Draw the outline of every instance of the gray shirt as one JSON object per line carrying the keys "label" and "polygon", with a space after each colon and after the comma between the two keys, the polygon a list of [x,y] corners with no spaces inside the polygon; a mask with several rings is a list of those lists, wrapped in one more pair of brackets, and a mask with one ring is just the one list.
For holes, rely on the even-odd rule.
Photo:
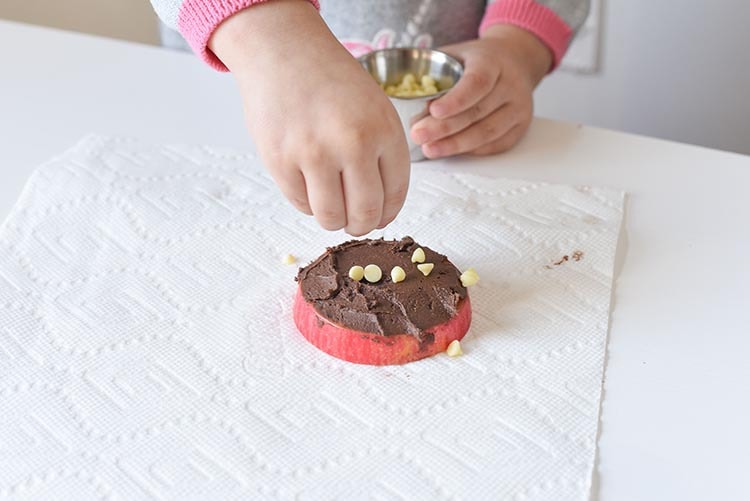
{"label": "gray shirt", "polygon": [[[374,49],[401,46],[431,47],[444,45],[478,37],[479,26],[485,16],[497,16],[498,12],[509,22],[543,34],[544,30],[554,30],[554,23],[544,22],[543,16],[528,13],[542,6],[546,7],[565,23],[573,34],[580,28],[588,14],[589,0],[464,0],[320,0],[321,15],[337,38],[356,56]],[[223,0],[151,0],[156,12],[167,26],[173,29],[179,29],[178,20],[183,3],[201,3],[203,9],[219,11],[227,6]],[[162,36],[167,45],[175,46],[173,35],[167,33]],[[182,33],[189,40],[192,33]],[[190,40],[192,45],[196,48],[196,40]]]}

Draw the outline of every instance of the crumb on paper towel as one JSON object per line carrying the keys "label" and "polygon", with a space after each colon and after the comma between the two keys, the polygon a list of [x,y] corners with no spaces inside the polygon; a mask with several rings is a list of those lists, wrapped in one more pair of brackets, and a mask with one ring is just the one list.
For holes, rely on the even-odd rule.
{"label": "crumb on paper towel", "polygon": [[555,266],[559,266],[570,260],[578,262],[578,261],[582,260],[584,256],[583,252],[579,250],[575,250],[571,255],[565,255],[560,258],[549,265],[545,265],[545,269],[551,269]]}
{"label": "crumb on paper towel", "polygon": [[297,260],[295,256],[291,254],[286,254],[282,259],[282,263],[286,265],[290,265],[295,264]]}

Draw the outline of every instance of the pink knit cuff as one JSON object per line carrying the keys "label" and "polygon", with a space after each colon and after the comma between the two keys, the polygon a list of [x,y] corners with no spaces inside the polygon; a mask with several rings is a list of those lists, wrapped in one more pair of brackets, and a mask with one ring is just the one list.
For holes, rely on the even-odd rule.
{"label": "pink knit cuff", "polygon": [[[224,20],[238,12],[255,4],[261,3],[268,0],[184,0],[180,8],[178,19],[179,30],[197,55],[213,68],[223,72],[229,70],[207,46],[209,40],[214,31]],[[308,0],[318,9],[320,8],[318,0]]]}
{"label": "pink knit cuff", "polygon": [[499,24],[508,24],[520,27],[534,34],[553,52],[553,64],[550,71],[558,66],[567,49],[573,35],[573,31],[569,25],[551,9],[532,0],[499,0],[488,6],[479,30],[480,35],[491,26]]}

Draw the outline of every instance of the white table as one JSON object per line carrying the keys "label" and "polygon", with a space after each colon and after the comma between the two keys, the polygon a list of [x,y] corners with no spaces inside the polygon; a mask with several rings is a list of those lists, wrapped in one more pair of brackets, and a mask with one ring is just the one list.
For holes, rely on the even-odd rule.
{"label": "white table", "polygon": [[[750,499],[750,486],[744,478],[750,466],[750,157],[575,125],[537,119],[523,144],[507,155],[482,159],[458,159],[419,165],[415,168],[468,168],[480,173],[554,182],[618,187],[629,193],[625,227],[619,247],[597,466],[592,497],[603,501],[663,500]],[[156,48],[4,22],[0,24],[0,220],[7,215],[33,167],[70,146],[88,132],[139,137],[155,142],[205,143],[243,149],[252,148],[245,133],[237,93],[230,76],[213,72],[191,56]]]}

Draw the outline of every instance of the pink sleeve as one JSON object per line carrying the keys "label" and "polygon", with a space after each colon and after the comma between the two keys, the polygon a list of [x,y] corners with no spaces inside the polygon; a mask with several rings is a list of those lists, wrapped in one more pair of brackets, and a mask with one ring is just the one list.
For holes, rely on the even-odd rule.
{"label": "pink sleeve", "polygon": [[573,34],[572,28],[556,13],[551,9],[532,0],[498,0],[488,6],[479,30],[480,35],[490,26],[498,24],[508,24],[520,27],[530,32],[539,38],[551,51],[553,55],[553,64],[550,71],[558,66],[567,49]]}
{"label": "pink sleeve", "polygon": [[[212,67],[220,71],[229,71],[226,67],[207,46],[209,40],[214,31],[224,20],[238,12],[253,5],[261,3],[268,0],[184,0],[179,10],[178,21],[179,30],[196,54]],[[308,0],[318,9],[320,8],[318,0]]]}

